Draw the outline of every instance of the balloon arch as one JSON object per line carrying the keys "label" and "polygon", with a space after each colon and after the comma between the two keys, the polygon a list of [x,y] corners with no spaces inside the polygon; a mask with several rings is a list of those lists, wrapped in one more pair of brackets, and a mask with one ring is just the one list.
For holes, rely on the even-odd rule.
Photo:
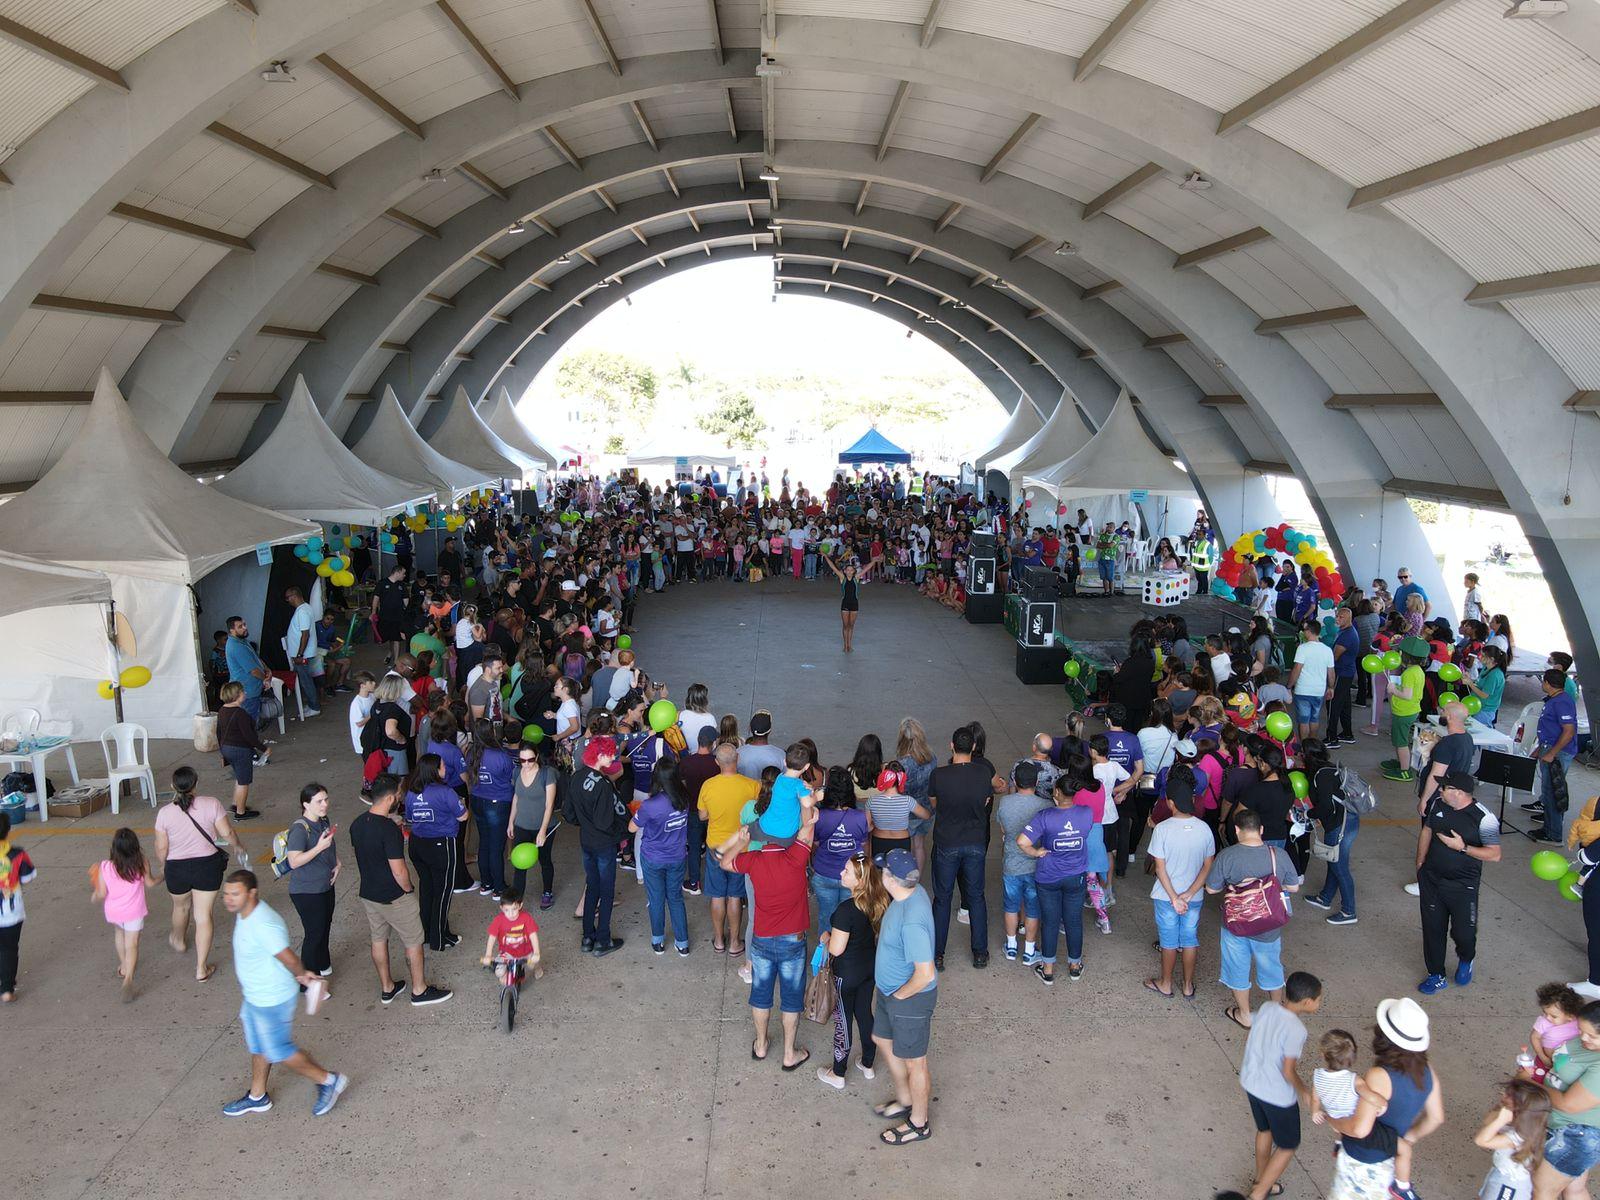
{"label": "balloon arch", "polygon": [[1336,563],[1330,555],[1319,547],[1316,536],[1295,530],[1287,524],[1280,525],[1241,535],[1223,554],[1210,587],[1212,594],[1228,600],[1238,599],[1236,589],[1245,564],[1244,556],[1249,555],[1257,559],[1270,553],[1291,555],[1295,564],[1312,567],[1318,588],[1319,606],[1325,612],[1324,621],[1332,621],[1326,610],[1333,610],[1344,593],[1344,584]]}

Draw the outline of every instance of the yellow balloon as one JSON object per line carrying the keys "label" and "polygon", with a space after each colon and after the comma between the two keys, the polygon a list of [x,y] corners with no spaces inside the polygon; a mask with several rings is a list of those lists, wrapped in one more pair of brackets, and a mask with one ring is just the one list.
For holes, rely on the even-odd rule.
{"label": "yellow balloon", "polygon": [[133,666],[122,671],[120,677],[120,686],[125,689],[135,689],[147,685],[151,680],[152,674],[149,668],[145,666]]}
{"label": "yellow balloon", "polygon": [[347,570],[343,570],[334,574],[332,581],[334,585],[343,588],[347,588],[353,586],[355,582],[355,577],[353,573]]}
{"label": "yellow balloon", "polygon": [[110,700],[114,698],[114,689],[111,680],[103,680],[98,684],[97,691],[99,696],[103,699]]}
{"label": "yellow balloon", "polygon": [[318,575],[325,578],[330,577],[334,572],[331,560],[325,559],[317,565],[315,569]]}

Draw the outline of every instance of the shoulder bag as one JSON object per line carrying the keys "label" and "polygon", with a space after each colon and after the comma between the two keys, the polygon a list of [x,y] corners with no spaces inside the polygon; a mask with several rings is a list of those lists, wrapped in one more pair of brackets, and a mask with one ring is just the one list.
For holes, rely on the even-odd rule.
{"label": "shoulder bag", "polygon": [[1267,876],[1245,880],[1226,887],[1223,898],[1223,922],[1227,931],[1237,937],[1255,937],[1283,927],[1289,920],[1288,902],[1276,873],[1276,847],[1268,847],[1272,869]]}
{"label": "shoulder bag", "polygon": [[825,956],[820,967],[807,983],[804,999],[804,1014],[808,1020],[821,1024],[833,1023],[837,997],[831,956]]}

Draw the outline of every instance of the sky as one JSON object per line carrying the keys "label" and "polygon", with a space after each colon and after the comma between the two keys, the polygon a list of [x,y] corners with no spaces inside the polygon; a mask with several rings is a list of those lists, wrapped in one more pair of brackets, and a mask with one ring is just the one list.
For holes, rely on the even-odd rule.
{"label": "sky", "polygon": [[565,357],[590,347],[626,351],[651,361],[670,364],[680,355],[718,373],[820,371],[836,376],[935,374],[961,376],[966,369],[924,337],[905,338],[905,326],[873,312],[804,294],[812,289],[788,289],[772,302],[772,262],[765,257],[714,263],[657,282],[632,295],[632,304],[617,303],[585,326],[542,371],[532,390],[538,396]]}

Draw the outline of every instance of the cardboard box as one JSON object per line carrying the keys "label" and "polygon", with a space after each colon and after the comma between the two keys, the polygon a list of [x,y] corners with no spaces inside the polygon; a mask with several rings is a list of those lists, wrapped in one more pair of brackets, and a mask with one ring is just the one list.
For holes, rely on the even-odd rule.
{"label": "cardboard box", "polygon": [[67,789],[60,790],[48,800],[49,807],[48,814],[51,818],[66,817],[73,818],[86,816],[110,806],[110,795],[108,785],[101,784],[80,784]]}

